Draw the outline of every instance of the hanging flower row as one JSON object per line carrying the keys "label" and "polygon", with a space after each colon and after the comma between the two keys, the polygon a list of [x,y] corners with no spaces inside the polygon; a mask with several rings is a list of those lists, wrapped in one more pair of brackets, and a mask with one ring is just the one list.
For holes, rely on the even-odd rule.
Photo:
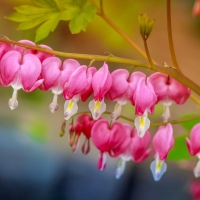
{"label": "hanging flower row", "polygon": [[[12,86],[13,90],[12,96],[8,103],[11,110],[15,109],[18,105],[17,94],[18,90],[22,89],[26,92],[31,92],[38,88],[44,91],[51,90],[54,95],[52,103],[48,107],[53,114],[59,107],[57,101],[58,95],[62,94],[63,98],[66,100],[64,106],[64,119],[68,120],[78,112],[78,100],[85,102],[93,93],[93,100],[89,102],[89,109],[92,115],[86,114],[79,115],[75,125],[71,123],[69,132],[70,136],[70,141],[73,151],[77,149],[81,132],[87,137],[82,147],[82,151],[86,154],[90,151],[90,137],[94,144],[100,151],[100,157],[98,163],[98,169],[103,170],[106,166],[106,156],[107,152],[111,157],[121,157],[116,170],[116,177],[119,178],[123,173],[126,161],[132,160],[136,162],[140,162],[147,158],[151,151],[148,147],[151,141],[151,137],[149,132],[150,122],[148,118],[148,114],[153,114],[155,105],[160,102],[164,107],[164,112],[162,116],[163,122],[167,123],[170,117],[170,112],[169,108],[172,103],[183,104],[190,97],[191,90],[174,79],[164,74],[158,72],[153,74],[148,77],[142,72],[135,72],[131,73],[124,69],[118,69],[110,73],[108,66],[105,62],[102,67],[98,69],[93,66],[89,67],[82,65],[77,61],[73,59],[67,59],[62,62],[59,58],[51,54],[5,43],[0,43],[0,84],[3,86]],[[154,137],[152,143],[154,150],[155,161],[151,163],[150,167],[155,180],[159,180],[167,168],[165,161],[169,151],[173,146],[174,143],[172,125],[168,123],[166,126],[161,126]],[[122,108],[126,103],[130,103],[135,107],[135,111],[134,128],[128,124],[124,124],[120,122],[116,121],[120,116]],[[111,121],[110,123],[100,116],[106,111],[106,106],[105,99],[116,102],[115,108],[111,115]],[[187,138],[187,144],[190,154],[199,156],[200,143],[198,146],[198,151],[191,134],[191,141]],[[36,46],[33,42],[26,40],[21,40],[20,43]],[[195,169],[195,174],[200,175],[200,169],[199,164]],[[41,47],[52,50],[51,48],[45,45],[40,45]]]}

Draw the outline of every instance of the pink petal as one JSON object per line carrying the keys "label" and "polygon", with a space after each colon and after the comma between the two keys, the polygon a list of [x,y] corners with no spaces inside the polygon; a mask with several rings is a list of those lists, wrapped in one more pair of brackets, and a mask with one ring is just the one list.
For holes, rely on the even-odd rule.
{"label": "pink petal", "polygon": [[40,75],[41,71],[41,64],[38,58],[35,56],[31,54],[27,54],[25,55],[24,55],[21,66],[20,75],[22,84],[25,91],[29,90],[35,83],[38,79]]}
{"label": "pink petal", "polygon": [[128,149],[132,138],[131,139],[132,130],[133,132],[132,126],[131,126],[128,124],[123,124],[124,131],[120,134],[125,134],[125,138],[123,142],[119,145],[116,148],[112,149],[112,155],[110,151],[109,154],[110,152],[110,156],[115,157],[116,157],[124,153],[126,153],[124,152]]}
{"label": "pink petal", "polygon": [[0,45],[0,60],[3,56],[3,55],[9,51],[13,50],[13,45],[1,42]]}
{"label": "pink petal", "polygon": [[103,171],[106,167],[106,154],[101,152],[100,155],[97,165],[97,168],[101,171]]}
{"label": "pink petal", "polygon": [[32,92],[41,86],[44,80],[45,79],[41,79],[37,81],[36,81],[32,87],[28,90],[24,90],[27,92]]}
{"label": "pink petal", "polygon": [[116,148],[123,142],[126,137],[125,133],[124,132],[123,126],[121,123],[117,122],[114,123],[110,129],[109,124],[107,120],[101,119],[97,121],[92,128],[91,133],[91,138],[95,146],[102,152],[106,152],[110,151],[115,148]]}
{"label": "pink petal", "polygon": [[159,155],[159,160],[164,160],[166,159],[169,152],[172,147],[173,147],[174,143],[173,132],[172,125],[168,123],[166,126],[160,126],[158,130],[153,139],[153,146],[155,154],[155,157],[157,153]]}
{"label": "pink petal", "polygon": [[93,76],[96,72],[98,70],[94,67],[90,67],[87,71],[87,86],[83,92],[81,94],[81,99],[84,103],[88,98],[93,92],[92,83],[92,81]]}
{"label": "pink petal", "polygon": [[94,93],[94,100],[97,101],[102,101],[104,97],[104,96],[108,91],[110,88],[112,84],[112,78],[108,69],[108,66],[105,62],[104,64],[94,75],[92,81],[92,85]]}
{"label": "pink petal", "polygon": [[133,98],[133,94],[135,93],[138,83],[141,78],[146,78],[146,75],[144,73],[140,72],[133,72],[130,77],[129,83],[129,87],[128,87],[126,92],[127,100],[128,98],[130,102],[134,105]]}
{"label": "pink petal", "polygon": [[6,85],[10,85],[11,82],[14,81],[19,69],[20,69],[21,54],[19,52],[15,51],[8,51],[2,58],[0,68],[0,72],[2,79],[2,80],[5,84]]}
{"label": "pink petal", "polygon": [[192,148],[193,154],[194,155],[198,154],[199,152],[200,154],[200,139],[199,141],[200,135],[200,123],[199,123],[195,125],[192,129],[190,133],[190,147]]}
{"label": "pink petal", "polygon": [[188,150],[189,154],[192,156],[194,156],[193,150],[191,144],[190,140],[187,138],[186,139],[186,143]]}
{"label": "pink petal", "polygon": [[150,152],[146,149],[149,147],[151,140],[151,136],[149,131],[146,131],[145,135],[142,138],[138,136],[137,131],[138,130],[134,129],[134,135],[131,141],[130,146],[130,152],[134,161],[136,162],[140,162],[144,160],[148,156]]}
{"label": "pink petal", "polygon": [[145,79],[146,78],[140,78],[140,79],[137,86],[136,90],[133,97],[133,101],[135,106],[135,113],[138,115],[143,115],[146,109],[151,109],[151,113],[153,110],[151,108],[152,106],[153,108],[156,102],[156,98],[157,99],[155,94],[150,84],[151,83],[147,81],[148,84],[146,86]]}
{"label": "pink petal", "polygon": [[123,95],[126,91],[128,87],[129,83],[128,84],[129,72],[127,70],[123,69],[118,69],[116,70],[111,73],[112,79],[112,85],[107,94],[106,93],[106,98],[111,101],[116,100],[118,98],[122,97]]}
{"label": "pink petal", "polygon": [[84,90],[87,86],[87,81],[86,74],[87,66],[83,65],[76,69],[71,75],[68,81],[65,85],[64,88],[63,95],[65,99],[69,100],[74,96],[78,94],[79,94],[84,91]]}
{"label": "pink petal", "polygon": [[185,86],[174,79],[164,74],[158,72],[153,74],[149,77],[153,85],[155,92],[157,96],[157,102],[162,101],[168,100],[172,100],[177,104],[183,104],[188,98],[190,96],[191,90]]}
{"label": "pink petal", "polygon": [[51,58],[47,58],[42,64],[42,67],[41,78],[45,79],[44,80],[44,86],[45,90],[47,90],[58,85],[58,79],[61,73],[61,71],[62,63],[60,59],[56,57],[49,57]]}
{"label": "pink petal", "polygon": [[[32,49],[27,49],[26,51],[25,48],[24,47],[16,46],[15,45],[14,50],[15,50],[21,53],[22,55],[22,53],[27,54],[32,54],[36,56],[41,62],[42,63],[46,58],[51,57],[55,57],[53,56],[55,55],[44,52]],[[18,42],[29,45],[36,46],[36,44],[31,41],[27,40],[21,40]],[[38,45],[41,46],[43,48],[50,50],[52,50],[49,46],[45,45]],[[24,53],[24,49],[25,51]]]}

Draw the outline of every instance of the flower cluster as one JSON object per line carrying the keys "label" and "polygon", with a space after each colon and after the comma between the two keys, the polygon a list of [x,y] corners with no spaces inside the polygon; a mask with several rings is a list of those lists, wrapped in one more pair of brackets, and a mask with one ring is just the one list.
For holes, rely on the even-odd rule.
{"label": "flower cluster", "polygon": [[[82,65],[77,61],[73,59],[67,59],[62,61],[57,57],[51,54],[25,48],[4,43],[0,43],[0,84],[3,86],[12,86],[13,90],[13,94],[8,104],[12,111],[18,106],[17,91],[22,88],[25,92],[31,92],[38,88],[43,91],[51,90],[54,96],[49,108],[52,113],[56,111],[59,107],[57,101],[58,95],[62,94],[63,98],[66,100],[64,106],[64,119],[68,120],[74,116],[78,111],[78,106],[77,104],[79,100],[85,102],[93,93],[93,100],[90,101],[88,106],[91,114],[83,114],[79,115],[75,124],[71,121],[69,133],[69,142],[75,152],[78,147],[80,135],[84,134],[86,139],[82,147],[82,153],[87,154],[90,150],[90,139],[100,152],[98,167],[102,171],[106,166],[106,155],[108,154],[112,157],[119,157],[120,159],[116,172],[116,177],[119,178],[124,172],[126,162],[132,160],[135,162],[141,162],[148,157],[151,151],[149,148],[151,141],[151,136],[148,130],[150,126],[150,121],[147,114],[154,114],[154,108],[157,103],[162,103],[164,107],[164,112],[161,119],[168,125],[159,127],[159,128],[152,141],[154,152],[155,161],[152,162],[150,167],[155,181],[159,180],[167,168],[165,161],[170,150],[174,145],[173,132],[171,124],[167,123],[170,117],[170,112],[169,108],[172,103],[183,104],[188,98],[191,92],[188,88],[169,76],[158,72],[153,74],[148,77],[142,72],[135,72],[131,73],[124,69],[118,69],[110,73],[107,63],[104,63],[102,67],[98,69],[93,66],[89,67]],[[122,123],[116,120],[120,118],[122,107],[128,103],[135,107],[134,129],[131,125]],[[111,115],[111,121],[109,122],[101,117],[106,110],[105,98],[109,101],[116,101],[115,108]],[[195,146],[191,137],[191,143],[188,139],[187,142],[191,155],[197,155],[199,151],[190,150]],[[22,40],[18,42],[34,46],[36,45],[32,42],[27,40]],[[43,49],[52,49],[45,45],[40,45]]]}

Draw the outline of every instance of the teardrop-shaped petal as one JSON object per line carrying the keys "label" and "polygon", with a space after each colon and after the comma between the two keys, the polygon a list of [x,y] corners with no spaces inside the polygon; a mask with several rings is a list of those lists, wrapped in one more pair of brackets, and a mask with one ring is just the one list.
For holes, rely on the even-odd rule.
{"label": "teardrop-shaped petal", "polygon": [[94,75],[92,81],[92,85],[94,93],[94,100],[97,101],[102,101],[104,97],[104,96],[108,91],[110,88],[112,84],[112,78],[108,68],[108,66],[105,62],[104,64]]}
{"label": "teardrop-shaped petal", "polygon": [[149,129],[150,125],[150,120],[148,118],[147,109],[142,116],[137,116],[134,121],[134,124],[137,130],[138,135],[140,138],[144,137],[145,134],[148,129]]}
{"label": "teardrop-shaped petal", "polygon": [[166,126],[160,126],[154,137],[152,142],[154,150],[154,155],[156,155],[158,154],[160,160],[164,160],[166,159],[171,148],[173,147],[174,143],[173,132],[172,125],[168,123]]}
{"label": "teardrop-shaped petal", "polygon": [[149,131],[146,131],[146,132],[143,138],[139,137],[136,129],[134,129],[134,135],[131,140],[130,147],[130,154],[131,154],[134,161],[138,163],[141,162],[146,159],[149,155],[151,151],[151,150],[147,148],[149,147],[151,140],[151,136]]}
{"label": "teardrop-shaped petal", "polygon": [[80,98],[81,100],[81,101],[85,102],[88,98],[93,92],[92,83],[92,79],[97,70],[95,67],[90,67],[87,71],[87,86],[81,94]]}
{"label": "teardrop-shaped petal", "polygon": [[104,102],[104,98],[102,101],[98,101],[97,99],[97,101],[91,100],[89,103],[89,109],[91,112],[93,119],[95,120],[99,119],[103,112],[104,113],[106,110],[106,104]]}
{"label": "teardrop-shaped petal", "polygon": [[45,79],[40,79],[39,81],[38,79],[30,89],[26,89],[26,91],[24,88],[24,91],[28,92],[32,92],[41,86],[44,80]]}
{"label": "teardrop-shaped petal", "polygon": [[77,113],[78,109],[77,101],[74,99],[69,100],[65,101],[64,108],[64,119],[66,120],[70,119],[73,115]]}
{"label": "teardrop-shaped petal", "polygon": [[83,65],[85,66],[81,66],[74,71],[71,75],[68,81],[65,85],[64,87],[63,94],[64,98],[68,100],[72,98],[74,96],[78,94],[79,94],[84,91],[84,90],[87,86],[87,79],[86,74],[87,66]]}
{"label": "teardrop-shaped petal", "polygon": [[41,78],[45,79],[44,80],[44,86],[45,90],[48,90],[53,87],[57,86],[58,82],[58,79],[61,73],[61,71],[62,63],[60,59],[56,57],[49,57],[51,58],[47,58],[42,64],[42,67]]}
{"label": "teardrop-shaped petal", "polygon": [[150,82],[148,80],[147,82],[148,84],[145,83],[145,78],[140,78],[140,79],[137,86],[136,90],[134,94],[133,99],[135,107],[135,113],[138,115],[143,115],[146,109],[149,109],[151,113],[153,112],[152,107],[154,107],[154,106],[156,102],[157,98],[153,89]]}
{"label": "teardrop-shaped petal", "polygon": [[2,80],[7,86],[11,84],[12,81],[14,81],[17,75],[20,68],[20,66],[21,54],[19,52],[15,51],[8,51],[2,58],[0,68],[0,72],[2,79]]}
{"label": "teardrop-shaped petal", "polygon": [[129,83],[128,84],[129,72],[127,70],[123,69],[118,69],[116,70],[111,73],[112,79],[112,85],[107,94],[106,93],[106,98],[111,101],[116,100],[116,99],[121,97],[124,94],[128,87]]}
{"label": "teardrop-shaped petal", "polygon": [[116,179],[118,179],[123,175],[126,165],[126,161],[125,161],[121,159],[120,159],[117,164],[117,167],[115,171],[115,175]]}
{"label": "teardrop-shaped petal", "polygon": [[31,54],[27,54],[23,56],[23,58],[20,71],[21,83],[22,81],[23,89],[26,91],[30,89],[35,83],[38,79],[40,75],[41,71],[41,64],[38,58]]}
{"label": "teardrop-shaped petal", "polygon": [[166,171],[167,170],[167,166],[165,162],[161,160],[155,160],[151,163],[150,167],[153,177],[155,181],[159,181],[163,175]]}
{"label": "teardrop-shaped petal", "polygon": [[189,153],[193,156],[198,155],[196,154],[200,153],[200,139],[199,141],[200,135],[200,123],[199,123],[195,125],[192,129],[190,133],[190,143],[188,139],[187,144],[189,151]]}
{"label": "teardrop-shaped petal", "polygon": [[106,153],[102,153],[101,151],[97,165],[98,169],[101,171],[103,171],[106,167],[106,162],[107,158],[106,157]]}

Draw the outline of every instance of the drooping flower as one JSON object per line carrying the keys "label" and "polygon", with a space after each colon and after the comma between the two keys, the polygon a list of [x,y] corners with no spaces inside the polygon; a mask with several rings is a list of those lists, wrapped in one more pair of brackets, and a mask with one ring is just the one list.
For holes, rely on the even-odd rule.
{"label": "drooping flower", "polygon": [[43,79],[39,79],[39,78],[41,71],[41,64],[38,58],[35,56],[31,54],[22,55],[17,51],[12,50],[12,51],[7,52],[2,58],[0,68],[0,72],[3,84],[6,86],[12,86],[14,90],[13,93],[12,97],[9,101],[8,104],[12,111],[14,109],[18,106],[17,95],[17,91],[22,88],[23,90],[27,92],[31,92],[38,88],[43,82]]}
{"label": "drooping flower", "polygon": [[143,138],[141,138],[139,137],[136,129],[134,128],[133,130],[132,127],[130,125],[126,124],[124,124],[124,128],[126,131],[126,136],[127,136],[123,143],[117,148],[120,149],[124,149],[123,145],[125,148],[119,156],[121,159],[119,160],[117,168],[115,174],[117,179],[120,178],[124,171],[125,170],[126,162],[131,160],[131,158],[134,162],[139,163],[146,159],[149,155],[151,151],[151,149],[148,149],[151,140],[151,136],[148,130],[147,132],[146,132]]}
{"label": "drooping flower", "polygon": [[111,101],[117,101],[117,103],[115,106],[114,112],[111,115],[112,120],[114,121],[120,116],[121,112],[122,106],[129,102],[133,104],[132,102],[133,100],[133,95],[136,89],[136,87],[140,78],[145,77],[147,76],[141,72],[135,72],[130,75],[128,71],[124,69],[117,69],[111,73],[112,79],[112,85],[106,95],[106,98]]}
{"label": "drooping flower", "polygon": [[196,0],[194,4],[193,11],[193,16],[196,16],[200,14],[200,0]]}
{"label": "drooping flower", "polygon": [[153,114],[155,105],[157,100],[157,97],[154,91],[153,87],[148,77],[146,81],[144,77],[143,77],[141,78],[140,78],[136,88],[135,92],[133,96],[133,102],[135,106],[135,114],[138,115],[135,119],[134,122],[136,128],[138,133],[139,137],[143,137],[145,133],[148,129],[150,126],[150,121],[148,118],[148,113]]}
{"label": "drooping flower", "polygon": [[76,113],[77,113],[78,109],[77,101],[80,99],[86,100],[89,96],[91,93],[91,81],[92,77],[96,71],[97,70],[93,67],[92,67],[87,70],[87,66],[83,65],[78,68],[71,74],[67,83],[66,82],[64,88],[63,92],[63,96],[66,100],[64,107],[64,118],[67,120]]}
{"label": "drooping flower", "polygon": [[195,125],[192,129],[190,133],[190,141],[187,137],[186,140],[186,142],[188,150],[191,156],[197,156],[199,160],[193,172],[194,172],[194,176],[196,177],[200,177],[200,139],[199,141],[200,133],[200,123],[199,123]]}
{"label": "drooping flower", "polygon": [[[32,49],[27,49],[23,47],[19,46],[14,46],[14,50],[15,50],[21,53],[22,54],[32,54],[39,58],[39,59],[41,62],[41,63],[46,59],[50,57],[54,57],[54,55],[49,53],[44,52]],[[33,42],[28,40],[22,40],[18,41],[18,42],[29,45],[35,46],[37,45]],[[48,50],[52,50],[53,49],[49,47],[49,46],[41,44],[42,45],[38,45],[38,46]]]}
{"label": "drooping flower", "polygon": [[91,132],[91,137],[92,141],[96,147],[100,150],[100,156],[98,162],[98,169],[102,171],[106,166],[106,152],[112,154],[112,150],[117,148],[120,144],[122,144],[125,139],[126,139],[126,134],[124,130],[123,124],[119,122],[114,122],[110,128],[110,126],[108,121],[104,119],[99,119],[93,126]]}
{"label": "drooping flower", "polygon": [[39,88],[43,90],[47,90],[51,89],[54,95],[52,103],[49,106],[50,110],[52,113],[56,111],[58,108],[57,100],[58,96],[59,95],[63,93],[64,85],[68,82],[69,78],[74,71],[80,66],[79,62],[73,59],[66,59],[62,64],[62,62],[59,58],[55,57],[49,57],[51,58],[47,58],[42,64],[42,69],[41,76],[44,80],[43,87],[41,87]]}
{"label": "drooping flower", "polygon": [[[74,127],[74,135],[72,143],[71,142],[72,150],[75,152],[77,150],[79,143],[79,141],[81,133],[85,135],[85,140],[82,146],[82,150],[81,148],[83,154],[88,154],[90,150],[90,144],[91,130],[93,126],[97,121],[98,120],[93,120],[93,118],[88,114],[82,114],[78,116],[76,123]],[[71,139],[71,136],[70,137]]]}
{"label": "drooping flower", "polygon": [[177,104],[184,104],[185,102],[188,98],[190,96],[191,90],[184,85],[180,83],[174,79],[165,74],[163,74],[159,72],[152,74],[149,78],[151,81],[155,92],[157,96],[157,103],[160,102],[163,104],[164,108],[164,113],[162,116],[164,122],[167,122],[170,117],[170,112],[169,107],[173,102]]}
{"label": "drooping flower", "polygon": [[94,94],[94,98],[93,100],[89,102],[89,108],[92,114],[93,119],[95,119],[97,120],[106,109],[106,105],[104,102],[104,97],[110,88],[112,84],[112,78],[109,71],[108,66],[105,62],[104,64],[94,75],[92,79],[92,86]]}
{"label": "drooping flower", "polygon": [[152,172],[153,177],[155,181],[159,181],[163,174],[166,172],[167,168],[165,161],[171,148],[173,147],[174,143],[173,132],[172,125],[168,123],[166,126],[160,126],[158,130],[153,139],[152,144],[153,144],[155,161],[152,162],[150,166],[150,168]]}

